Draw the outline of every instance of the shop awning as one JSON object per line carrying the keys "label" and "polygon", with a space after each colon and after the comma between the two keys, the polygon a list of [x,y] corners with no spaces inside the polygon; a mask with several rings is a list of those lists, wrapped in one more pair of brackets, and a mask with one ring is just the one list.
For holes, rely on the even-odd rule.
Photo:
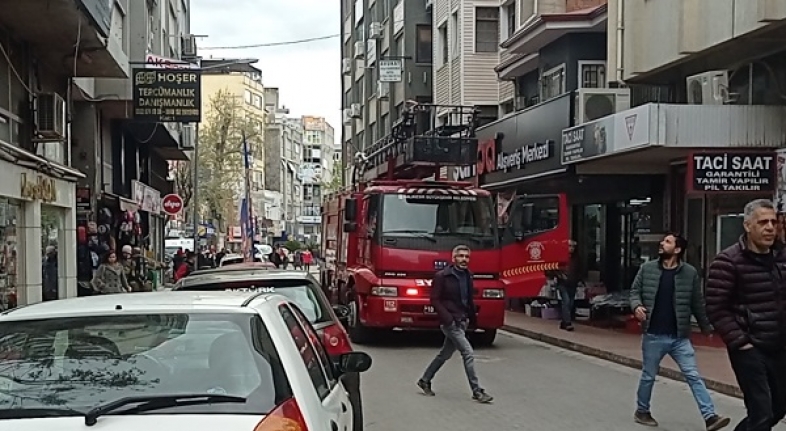
{"label": "shop awning", "polygon": [[[563,165],[578,164],[577,173],[591,173],[586,170],[616,172],[623,168],[642,173],[650,173],[651,169],[667,166],[670,161],[684,156],[696,149],[712,149],[735,148],[756,149],[781,148],[786,140],[786,106],[740,105],[703,105],[647,104],[564,130],[562,142]],[[597,139],[599,129],[603,131],[603,140]]]}
{"label": "shop awning", "polygon": [[74,168],[63,165],[52,161],[4,141],[0,139],[0,153],[2,151],[3,157],[16,164],[30,168],[51,176],[68,181],[75,182],[79,179],[86,178],[85,174]]}

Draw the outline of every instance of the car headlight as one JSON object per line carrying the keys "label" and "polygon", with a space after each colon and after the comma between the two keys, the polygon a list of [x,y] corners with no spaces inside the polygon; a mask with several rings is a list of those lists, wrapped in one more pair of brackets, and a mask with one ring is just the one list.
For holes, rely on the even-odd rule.
{"label": "car headlight", "polygon": [[371,295],[375,296],[379,296],[394,297],[398,296],[398,291],[397,287],[378,286],[374,286],[371,290]]}
{"label": "car headlight", "polygon": [[484,289],[482,295],[483,298],[495,299],[499,299],[504,298],[504,290],[502,289]]}

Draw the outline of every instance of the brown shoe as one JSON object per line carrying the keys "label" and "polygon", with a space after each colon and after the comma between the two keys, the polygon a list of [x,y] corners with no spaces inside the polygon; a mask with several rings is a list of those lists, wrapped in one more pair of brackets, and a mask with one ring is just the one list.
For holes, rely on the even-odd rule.
{"label": "brown shoe", "polygon": [[636,411],[634,415],[634,419],[636,423],[647,426],[653,427],[657,427],[658,423],[652,416],[650,412],[646,412]]}
{"label": "brown shoe", "polygon": [[717,431],[729,425],[730,423],[730,418],[718,415],[714,415],[705,421],[707,431]]}

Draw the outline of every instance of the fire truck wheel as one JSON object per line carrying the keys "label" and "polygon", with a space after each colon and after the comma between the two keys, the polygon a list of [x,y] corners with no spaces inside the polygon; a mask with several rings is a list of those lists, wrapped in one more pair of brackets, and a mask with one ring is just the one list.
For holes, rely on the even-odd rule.
{"label": "fire truck wheel", "polygon": [[350,292],[348,302],[348,306],[350,309],[350,313],[348,333],[352,341],[359,344],[366,344],[371,341],[373,329],[363,325],[359,317],[358,297],[354,292]]}
{"label": "fire truck wheel", "polygon": [[497,333],[497,329],[490,329],[480,333],[472,334],[476,345],[480,347],[488,347],[492,346],[495,340]]}

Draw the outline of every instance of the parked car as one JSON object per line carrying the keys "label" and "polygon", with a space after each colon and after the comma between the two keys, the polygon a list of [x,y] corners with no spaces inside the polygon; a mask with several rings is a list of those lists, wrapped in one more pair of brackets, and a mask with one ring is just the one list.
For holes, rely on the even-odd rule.
{"label": "parked car", "polygon": [[[205,291],[246,290],[282,294],[297,304],[317,331],[333,361],[338,361],[341,355],[353,351],[349,337],[345,329],[350,313],[349,308],[343,305],[332,305],[321,289],[318,281],[308,272],[263,268],[257,263],[247,263],[201,271],[196,271],[176,283],[172,290],[177,291]],[[349,392],[354,412],[354,431],[363,431],[363,415],[359,373],[346,373],[342,379]]]}
{"label": "parked car", "polygon": [[238,292],[157,292],[128,295],[104,295],[40,303],[0,313],[0,430],[35,431],[43,429],[84,430],[97,424],[101,430],[156,429],[211,431],[218,429],[269,431],[288,429],[308,431],[352,429],[353,419],[352,405],[340,378],[345,372],[360,373],[371,367],[371,358],[363,352],[347,352],[333,362],[315,330],[297,304],[281,294]]}

